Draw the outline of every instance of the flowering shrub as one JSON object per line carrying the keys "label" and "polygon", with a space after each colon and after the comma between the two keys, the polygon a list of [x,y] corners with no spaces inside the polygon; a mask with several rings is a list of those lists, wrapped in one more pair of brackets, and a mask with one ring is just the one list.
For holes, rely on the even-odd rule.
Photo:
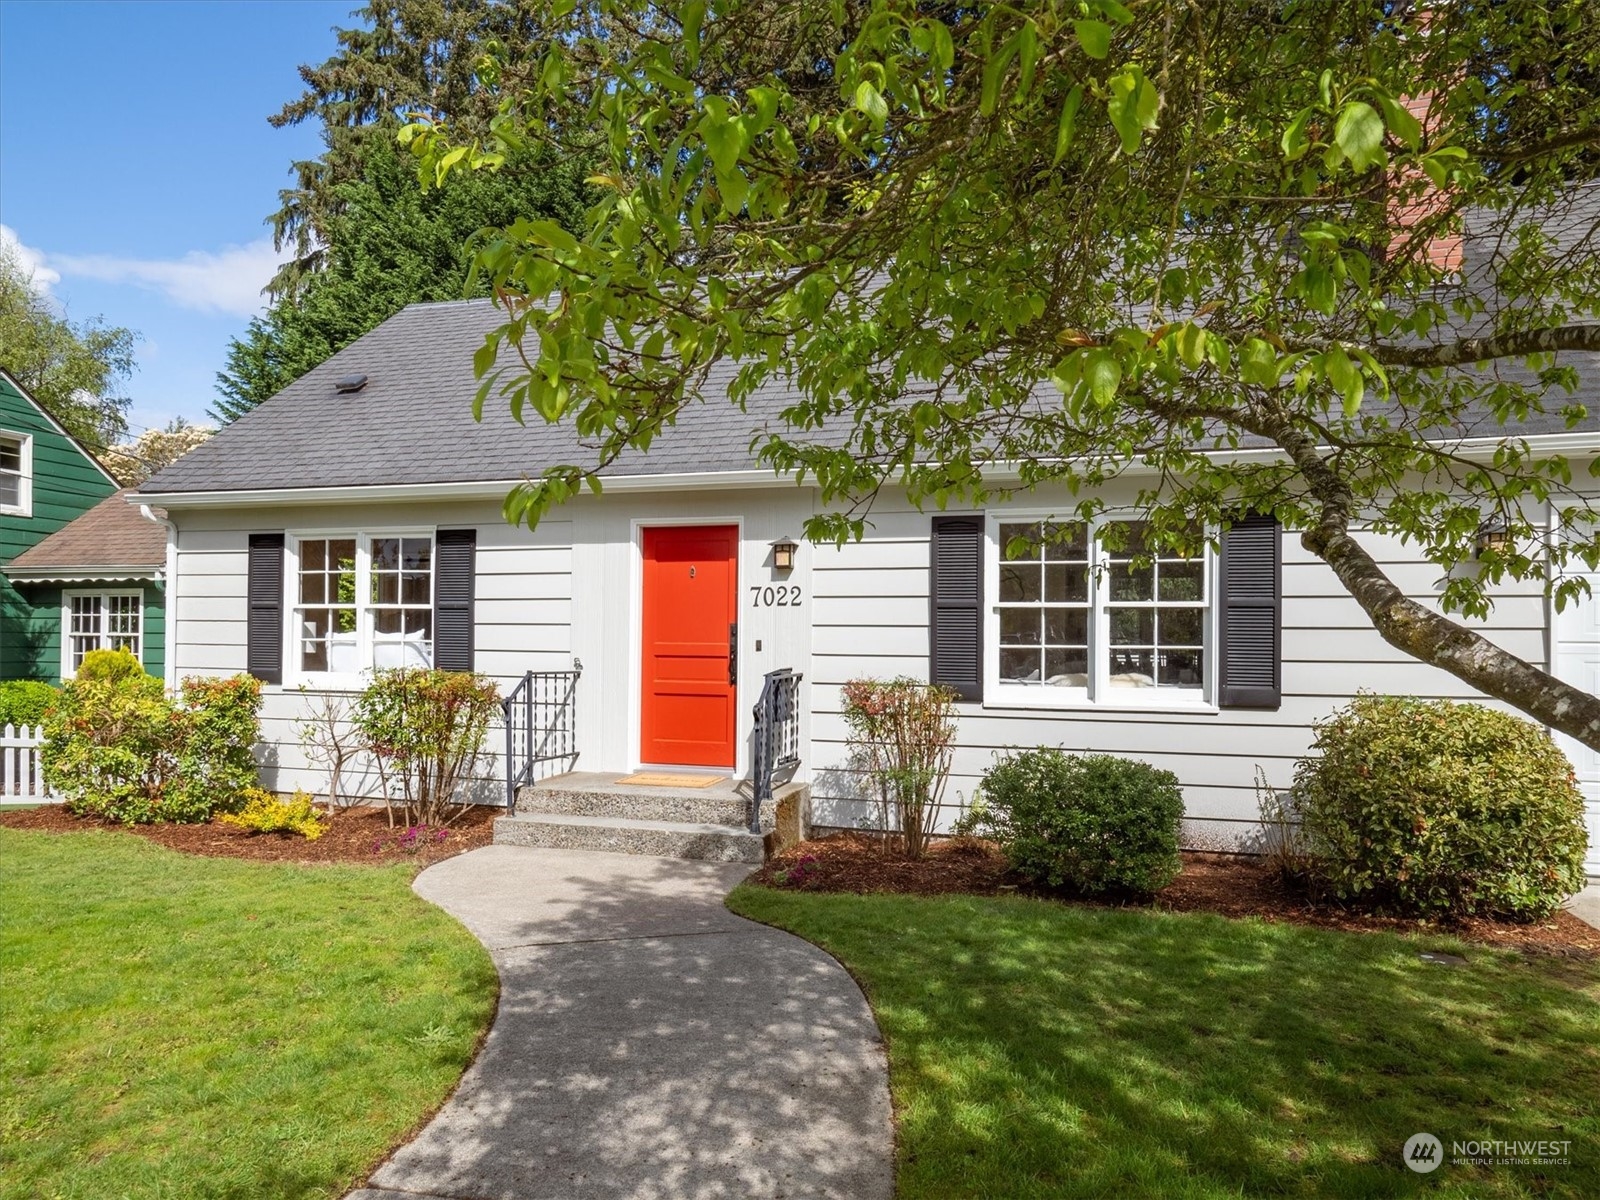
{"label": "flowering shrub", "polygon": [[472,673],[402,668],[377,671],[373,682],[354,703],[353,719],[377,764],[388,800],[400,799],[406,826],[445,824],[459,786],[467,780],[482,754],[490,721],[500,710],[499,692],[491,680]]}
{"label": "flowering shrub", "polygon": [[1522,718],[1475,704],[1363,695],[1315,727],[1318,756],[1299,763],[1295,785],[1315,881],[1342,900],[1389,911],[1419,914],[1493,913],[1523,919],[1543,918],[1584,884],[1584,803],[1569,762],[1544,729]]}
{"label": "flowering shrub", "polygon": [[[123,652],[103,651],[84,656],[89,669],[67,683],[46,721],[41,758],[46,780],[72,812],[102,816],[130,824],[157,821],[198,822],[236,806],[257,775],[251,749],[259,737],[260,682],[245,675],[223,680],[187,680],[179,704],[166,697],[161,680],[125,669],[132,656]],[[90,664],[96,653],[107,656]]]}
{"label": "flowering shrub", "polygon": [[892,680],[858,679],[847,682],[841,690],[850,748],[865,765],[869,783],[879,807],[882,828],[897,831],[907,857],[920,860],[935,824],[948,777],[955,734],[954,692],[904,676]]}
{"label": "flowering shrub", "polygon": [[315,813],[310,796],[302,790],[297,789],[292,800],[283,800],[258,788],[252,787],[244,790],[244,801],[238,813],[223,814],[220,821],[258,833],[286,832],[299,834],[307,840],[317,840],[326,830],[326,823]]}

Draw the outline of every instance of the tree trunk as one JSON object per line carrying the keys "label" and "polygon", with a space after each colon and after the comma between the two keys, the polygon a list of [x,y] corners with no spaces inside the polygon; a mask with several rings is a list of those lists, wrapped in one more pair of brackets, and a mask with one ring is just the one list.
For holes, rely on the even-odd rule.
{"label": "tree trunk", "polygon": [[1590,747],[1600,750],[1600,698],[1563,681],[1497,646],[1479,634],[1405,596],[1347,530],[1322,524],[1302,534],[1302,544],[1329,565],[1387,642],[1411,656],[1441,668],[1480,691],[1501,700]]}
{"label": "tree trunk", "polygon": [[1504,701],[1524,713],[1594,749],[1600,750],[1600,698],[1562,681],[1449,618],[1405,596],[1349,531],[1355,506],[1352,493],[1333,466],[1321,457],[1313,440],[1278,411],[1254,412],[1240,424],[1273,440],[1290,455],[1321,509],[1320,521],[1302,534],[1302,544],[1330,567],[1387,642],[1416,659],[1439,667],[1485,694]]}

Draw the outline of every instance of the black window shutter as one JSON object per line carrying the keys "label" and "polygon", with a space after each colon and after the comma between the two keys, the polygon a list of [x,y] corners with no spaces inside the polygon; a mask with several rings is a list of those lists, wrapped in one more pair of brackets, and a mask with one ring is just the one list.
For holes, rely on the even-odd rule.
{"label": "black window shutter", "polygon": [[285,535],[280,532],[248,535],[247,672],[264,683],[277,684],[282,683],[283,643],[283,618]]}
{"label": "black window shutter", "polygon": [[984,535],[984,521],[981,515],[939,516],[932,518],[930,598],[930,682],[951,687],[962,700],[980,701],[983,693],[983,625],[982,618]]}
{"label": "black window shutter", "polygon": [[1281,706],[1281,609],[1282,605],[1281,532],[1278,522],[1271,515],[1251,514],[1237,520],[1221,537],[1220,633],[1218,698],[1220,707],[1276,709]]}
{"label": "black window shutter", "polygon": [[474,668],[474,645],[475,551],[476,533],[474,529],[442,530],[437,531],[435,548],[434,645],[434,666],[441,670],[471,672]]}

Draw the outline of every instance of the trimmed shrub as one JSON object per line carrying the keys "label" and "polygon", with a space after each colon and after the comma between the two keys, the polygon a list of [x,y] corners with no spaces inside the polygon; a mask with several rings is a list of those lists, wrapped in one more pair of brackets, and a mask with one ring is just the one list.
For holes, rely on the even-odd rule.
{"label": "trimmed shrub", "polygon": [[245,788],[242,805],[238,812],[220,816],[222,822],[259,833],[287,832],[298,834],[308,840],[317,840],[327,828],[314,810],[310,796],[298,788],[291,800],[283,800],[258,788]]}
{"label": "trimmed shrub", "polygon": [[1544,918],[1582,885],[1586,837],[1583,800],[1569,762],[1544,729],[1522,718],[1476,704],[1364,695],[1316,726],[1315,756],[1299,763],[1295,782],[1315,880],[1337,898],[1369,909],[1413,915],[1493,914],[1518,919]]}
{"label": "trimmed shrub", "polygon": [[53,706],[60,694],[59,689],[43,682],[28,680],[8,680],[0,683],[0,728],[6,725],[21,726],[41,726],[49,709]]}
{"label": "trimmed shrub", "polygon": [[251,752],[258,737],[259,682],[245,675],[226,680],[185,680],[182,705],[165,696],[162,680],[142,673],[129,673],[115,662],[69,681],[45,723],[41,760],[47,783],[62,796],[68,810],[133,824],[157,821],[200,822],[237,805],[258,773]]}
{"label": "trimmed shrub", "polygon": [[75,680],[86,682],[114,682],[144,676],[146,673],[138,658],[125,648],[90,650],[84,656],[75,674]]}
{"label": "trimmed shrub", "polygon": [[1072,889],[1086,895],[1109,893],[1149,895],[1168,885],[1180,870],[1179,831],[1184,802],[1176,775],[1139,761],[1108,755],[1077,755],[1050,748],[1037,748],[1001,757],[982,779],[979,797],[964,828],[997,840],[1016,871],[1038,884]]}
{"label": "trimmed shrub", "polygon": [[81,675],[65,684],[60,700],[47,719],[41,761],[46,780],[71,812],[101,816],[128,823],[146,823],[161,819],[168,785],[176,771],[176,754],[182,732],[160,680],[142,672],[113,678],[103,674]]}

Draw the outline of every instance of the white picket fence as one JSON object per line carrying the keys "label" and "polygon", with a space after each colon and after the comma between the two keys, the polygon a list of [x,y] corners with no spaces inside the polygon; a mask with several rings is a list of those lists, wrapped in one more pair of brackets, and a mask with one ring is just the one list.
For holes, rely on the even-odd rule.
{"label": "white picket fence", "polygon": [[44,736],[41,728],[7,725],[0,727],[0,803],[25,803],[52,802],[56,799],[46,787],[40,757]]}

